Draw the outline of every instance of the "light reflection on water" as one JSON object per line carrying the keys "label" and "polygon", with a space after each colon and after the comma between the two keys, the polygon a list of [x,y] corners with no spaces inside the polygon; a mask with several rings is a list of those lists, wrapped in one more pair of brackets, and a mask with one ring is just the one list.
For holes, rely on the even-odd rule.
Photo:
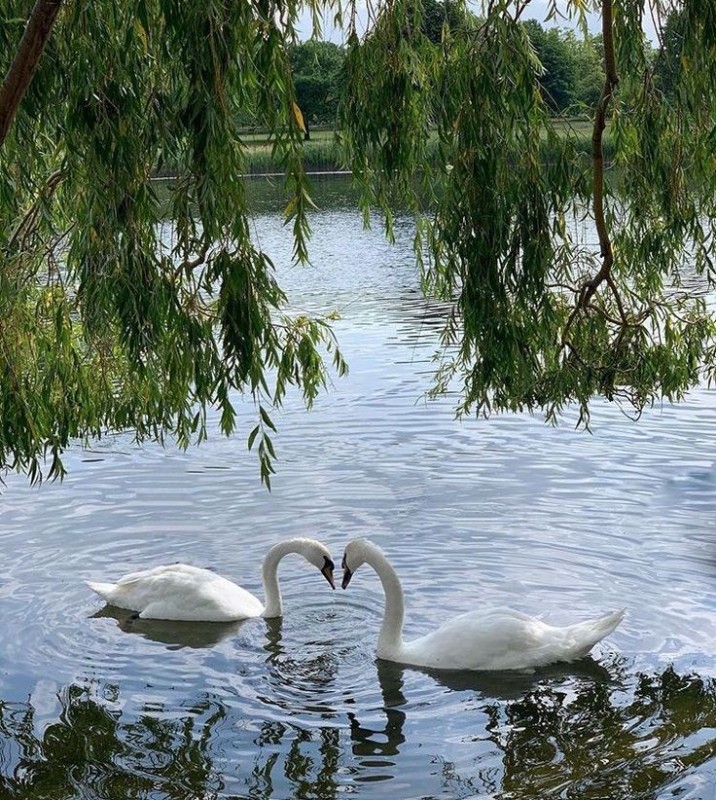
{"label": "light reflection on water", "polygon": [[[333,797],[346,793],[366,798],[569,797],[707,797],[716,775],[716,691],[714,512],[716,505],[714,394],[702,389],[680,406],[652,410],[636,425],[607,404],[594,409],[594,434],[576,433],[568,422],[555,429],[525,415],[457,423],[449,401],[425,402],[442,309],[420,298],[407,225],[398,227],[396,248],[385,245],[380,230],[363,232],[358,214],[335,202],[315,218],[311,268],[289,267],[290,248],[279,214],[256,212],[259,241],[274,257],[293,306],[316,313],[340,310],[336,330],[352,371],[306,415],[295,400],[279,415],[279,471],[270,495],[259,484],[257,466],[242,437],[214,439],[187,454],[148,446],[138,451],[122,435],[70,455],[67,481],[31,489],[12,476],[2,496],[0,599],[4,627],[0,660],[0,795],[4,797],[250,798]],[[383,546],[403,578],[407,607],[406,636],[420,635],[449,614],[504,603],[562,624],[625,605],[629,617],[585,662],[529,675],[436,674],[376,662],[373,654],[383,607],[379,582],[366,568],[345,592],[334,592],[297,557],[280,566],[286,613],[282,621],[200,625],[130,620],[127,613],[103,608],[81,582],[87,578],[109,579],[135,568],[180,560],[215,569],[260,595],[260,561],[270,544],[289,535],[318,536],[339,561],[346,540],[366,534]],[[246,408],[244,431],[250,430],[252,410]]]}

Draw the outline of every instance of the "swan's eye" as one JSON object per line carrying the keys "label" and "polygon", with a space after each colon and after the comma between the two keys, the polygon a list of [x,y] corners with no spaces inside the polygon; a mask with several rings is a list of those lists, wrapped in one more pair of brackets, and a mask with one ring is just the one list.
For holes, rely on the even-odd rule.
{"label": "swan's eye", "polygon": [[348,568],[347,567],[345,553],[342,558],[341,568],[344,569]]}
{"label": "swan's eye", "polygon": [[328,557],[324,556],[324,569],[328,569],[332,571],[335,569],[335,565],[333,561],[329,558]]}

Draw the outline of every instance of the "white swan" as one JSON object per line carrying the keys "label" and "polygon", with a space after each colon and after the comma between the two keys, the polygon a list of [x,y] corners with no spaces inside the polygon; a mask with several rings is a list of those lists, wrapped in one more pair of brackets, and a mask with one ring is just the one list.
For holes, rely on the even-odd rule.
{"label": "white swan", "polygon": [[319,569],[330,585],[334,588],[333,574],[334,564],[326,547],[316,540],[305,538],[293,538],[278,543],[269,550],[263,561],[262,573],[266,602],[265,606],[254,595],[227,579],[208,570],[184,564],[167,565],[125,575],[115,583],[86,582],[87,586],[102,597],[111,605],[137,612],[140,618],[188,621],[231,621],[254,617],[277,617],[282,615],[282,602],[277,573],[279,561],[288,553],[298,553]]}
{"label": "white swan", "polygon": [[582,658],[600,640],[613,631],[623,618],[625,611],[621,610],[566,627],[553,627],[535,618],[511,609],[477,610],[454,617],[433,632],[410,642],[403,642],[404,599],[401,584],[397,574],[379,547],[364,538],[348,542],[343,558],[343,589],[347,587],[354,572],[365,562],[372,567],[380,578],[385,594],[385,613],[378,641],[377,656],[386,660],[426,668],[458,670],[528,670],[555,662],[568,662]]}

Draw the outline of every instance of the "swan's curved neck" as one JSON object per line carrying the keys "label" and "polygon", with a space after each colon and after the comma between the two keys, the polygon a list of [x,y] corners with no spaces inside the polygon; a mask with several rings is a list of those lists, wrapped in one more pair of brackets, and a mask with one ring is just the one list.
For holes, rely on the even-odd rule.
{"label": "swan's curved neck", "polygon": [[385,595],[385,613],[378,641],[377,656],[389,658],[397,655],[403,646],[402,632],[404,617],[404,600],[402,587],[398,575],[381,551],[377,550],[370,550],[364,560],[374,569],[381,581]]}
{"label": "swan's curved neck", "polygon": [[262,616],[267,618],[282,616],[282,600],[278,578],[278,566],[281,559],[289,553],[302,553],[302,543],[298,540],[286,540],[275,545],[269,550],[264,559],[262,569],[262,575],[265,597],[265,606]]}

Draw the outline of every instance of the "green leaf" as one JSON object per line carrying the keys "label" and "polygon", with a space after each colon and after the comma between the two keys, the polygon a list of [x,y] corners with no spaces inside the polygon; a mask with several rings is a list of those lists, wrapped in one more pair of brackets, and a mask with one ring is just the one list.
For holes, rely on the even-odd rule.
{"label": "green leaf", "polygon": [[258,425],[253,428],[248,437],[247,442],[248,450],[251,450],[255,441],[256,437],[259,434],[260,426]]}
{"label": "green leaf", "polygon": [[259,410],[261,418],[264,424],[272,430],[276,432],[276,428],[274,424],[263,406],[259,406]]}

